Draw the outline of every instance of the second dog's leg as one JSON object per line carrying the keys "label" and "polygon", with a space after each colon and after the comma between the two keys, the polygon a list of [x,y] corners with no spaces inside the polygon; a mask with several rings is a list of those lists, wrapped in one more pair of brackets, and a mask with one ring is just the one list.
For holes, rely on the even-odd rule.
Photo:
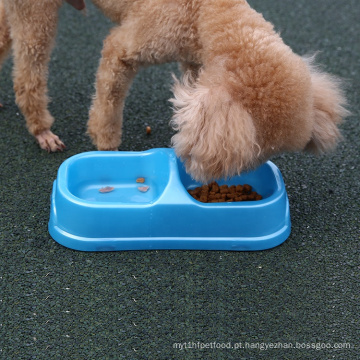
{"label": "second dog's leg", "polygon": [[[2,63],[6,58],[10,50],[11,46],[10,30],[6,17],[5,9],[2,0],[0,0],[0,68],[1,70],[1,65]],[[0,107],[2,107],[1,101],[0,103]]]}
{"label": "second dog's leg", "polygon": [[115,28],[104,42],[101,61],[98,70],[96,80],[96,93],[90,110],[88,126],[88,133],[99,150],[117,150],[121,141],[123,109],[127,91],[136,73],[136,63],[128,58],[126,52],[126,34],[122,34],[121,28]]}
{"label": "second dog's leg", "polygon": [[0,66],[7,56],[10,50],[11,46],[10,29],[8,24],[4,7],[3,2],[0,0]]}
{"label": "second dog's leg", "polygon": [[11,28],[11,36],[13,43],[14,67],[14,86],[17,103],[25,118],[29,132],[35,136],[41,148],[50,151],[62,150],[65,146],[56,135],[51,132],[50,128],[54,120],[47,108],[48,103],[47,88],[48,63],[55,36],[57,24],[57,13],[63,1],[57,0],[50,0],[39,2],[34,2],[18,0],[13,0],[5,2],[8,18],[8,22]]}

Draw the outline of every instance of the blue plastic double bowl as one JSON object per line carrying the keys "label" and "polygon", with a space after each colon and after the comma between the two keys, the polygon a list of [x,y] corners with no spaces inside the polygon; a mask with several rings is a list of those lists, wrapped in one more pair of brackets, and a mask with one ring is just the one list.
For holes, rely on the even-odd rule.
{"label": "blue plastic double bowl", "polygon": [[[262,195],[263,200],[226,203],[202,203],[194,199],[187,191],[201,185],[190,177],[172,149],[159,148],[141,152],[89,152],[76,155],[63,162],[53,185],[49,226],[50,236],[59,243],[74,250],[93,251],[141,250],[158,249],[215,250],[231,250],[238,251],[263,250],[277,246],[288,238],[291,228],[288,198],[280,171],[273,163],[269,161],[253,171],[217,183],[231,185],[250,184],[256,192]],[[145,183],[138,183],[140,177]],[[109,192],[100,192],[103,188]]]}

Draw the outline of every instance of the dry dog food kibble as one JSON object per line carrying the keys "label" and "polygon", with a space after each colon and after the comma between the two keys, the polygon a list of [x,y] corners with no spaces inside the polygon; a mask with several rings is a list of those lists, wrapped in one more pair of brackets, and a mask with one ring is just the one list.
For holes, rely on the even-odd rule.
{"label": "dry dog food kibble", "polygon": [[201,202],[207,203],[228,202],[251,201],[261,200],[262,196],[256,192],[252,191],[252,187],[248,184],[242,185],[230,185],[232,186],[224,185],[219,185],[215,182],[209,183],[211,184],[201,186],[191,190],[188,190],[189,194],[195,199]]}
{"label": "dry dog food kibble", "polygon": [[114,187],[108,186],[101,188],[99,190],[100,193],[106,193],[110,192],[114,190]]}
{"label": "dry dog food kibble", "polygon": [[149,186],[140,186],[142,187],[138,187],[138,190],[142,192],[147,192],[149,190]]}

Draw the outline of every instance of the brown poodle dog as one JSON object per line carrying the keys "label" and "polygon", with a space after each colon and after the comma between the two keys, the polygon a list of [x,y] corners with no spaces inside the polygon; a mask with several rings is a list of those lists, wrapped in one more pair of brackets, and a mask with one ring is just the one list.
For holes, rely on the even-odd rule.
{"label": "brown poodle dog", "polygon": [[[312,62],[293,53],[262,15],[251,9],[245,0],[92,0],[116,25],[105,40],[96,81],[96,92],[90,112],[88,132],[99,150],[116,150],[120,144],[124,101],[133,77],[141,66],[179,60],[185,72],[182,82],[175,79],[173,104],[174,114],[171,124],[179,132],[171,139],[177,155],[184,160],[188,172],[195,178],[204,182],[221,177],[229,177],[256,166],[273,155],[285,151],[309,150],[319,154],[335,147],[340,135],[337,125],[347,115],[346,102],[337,79],[317,69]],[[13,41],[14,59],[14,81],[17,101],[26,119],[29,131],[35,135],[41,147],[53,151],[63,148],[63,143],[49,130],[53,120],[47,109],[46,84],[47,66],[56,29],[57,13],[64,0],[0,0],[0,61]],[[85,7],[84,0],[66,0],[79,10]]]}

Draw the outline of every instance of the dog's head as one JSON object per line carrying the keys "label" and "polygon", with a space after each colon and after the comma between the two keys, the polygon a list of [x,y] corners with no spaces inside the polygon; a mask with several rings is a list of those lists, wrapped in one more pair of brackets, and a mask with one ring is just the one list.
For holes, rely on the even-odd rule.
{"label": "dog's head", "polygon": [[189,74],[185,74],[182,83],[175,79],[174,92],[174,98],[170,100],[174,106],[174,113],[171,123],[173,127],[177,132],[172,139],[172,144],[177,155],[185,164],[187,172],[195,179],[204,183],[217,179],[230,177],[253,167],[258,164],[259,147],[256,143],[255,128],[251,116],[241,105],[232,98],[225,86],[210,86],[202,85],[200,81],[192,82]]}

